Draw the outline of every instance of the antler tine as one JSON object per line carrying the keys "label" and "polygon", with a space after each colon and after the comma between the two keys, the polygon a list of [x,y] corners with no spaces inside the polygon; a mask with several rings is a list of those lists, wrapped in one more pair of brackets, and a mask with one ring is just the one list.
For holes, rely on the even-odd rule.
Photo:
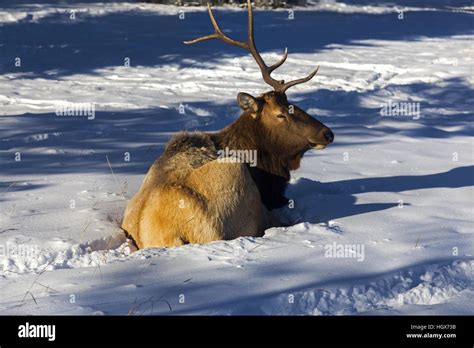
{"label": "antler tine", "polygon": [[213,34],[212,34],[205,36],[194,39],[193,40],[183,41],[184,44],[192,44],[213,39],[218,39],[218,37],[215,33]]}
{"label": "antler tine", "polygon": [[280,61],[279,61],[268,68],[268,69],[270,73],[272,72],[280,66],[285,62],[288,56],[288,50],[289,49],[285,48],[284,54]]}
{"label": "antler tine", "polygon": [[248,50],[248,45],[245,43],[240,41],[234,40],[224,34],[220,28],[214,16],[209,2],[207,5],[210,18],[212,23],[215,30],[215,33],[187,41],[183,41],[184,44],[192,44],[214,39],[220,40],[232,45]]}
{"label": "antler tine", "polygon": [[271,66],[267,66],[256,47],[254,38],[253,21],[253,14],[251,0],[247,0],[248,10],[248,35],[247,42],[238,41],[231,38],[224,34],[220,28],[215,18],[209,2],[207,5],[210,18],[215,31],[214,33],[188,41],[184,41],[185,44],[192,44],[213,39],[217,39],[234,46],[240,47],[250,52],[260,68],[262,76],[265,82],[274,88],[275,91],[283,93],[292,86],[306,82],[313,78],[319,70],[319,66],[310,74],[307,77],[291,81],[286,83],[282,80],[280,81],[275,79],[270,76],[272,72],[283,64],[286,60],[288,56],[288,51],[286,47],[283,56],[280,60]]}
{"label": "antler tine", "polygon": [[314,70],[306,77],[284,83],[280,91],[280,92],[284,93],[289,88],[298,84],[304,83],[312,79],[317,73],[320,67],[319,65],[318,65],[315,70]]}

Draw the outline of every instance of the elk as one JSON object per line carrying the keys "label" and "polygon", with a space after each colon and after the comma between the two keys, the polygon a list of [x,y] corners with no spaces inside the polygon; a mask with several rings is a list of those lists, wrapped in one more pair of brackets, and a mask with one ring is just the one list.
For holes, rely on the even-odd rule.
{"label": "elk", "polygon": [[[292,170],[297,169],[305,152],[311,149],[323,149],[334,140],[334,134],[330,129],[298,107],[288,102],[286,92],[290,87],[309,81],[317,74],[319,66],[306,77],[288,82],[272,78],[271,73],[285,62],[289,53],[286,48],[282,59],[269,67],[259,54],[254,41],[252,5],[248,0],[248,36],[246,42],[234,40],[222,32],[208,3],[208,14],[216,32],[184,43],[192,44],[215,39],[248,51],[259,66],[263,80],[274,89],[257,97],[242,92],[238,94],[237,101],[242,111],[241,117],[218,132],[182,132],[176,135],[168,142],[161,157],[152,164],[139,190],[126,206],[122,227],[134,240],[139,248],[170,246],[177,246],[190,243],[207,243],[212,241],[233,239],[242,236],[262,236],[266,228],[280,224],[270,211],[283,206],[289,202],[284,194]],[[224,161],[218,156],[219,152],[225,149],[256,151],[256,167],[237,161]]]}

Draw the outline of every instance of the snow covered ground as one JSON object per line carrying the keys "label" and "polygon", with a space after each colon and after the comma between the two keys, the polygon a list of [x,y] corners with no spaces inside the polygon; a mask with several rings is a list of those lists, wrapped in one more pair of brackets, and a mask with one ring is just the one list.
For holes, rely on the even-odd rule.
{"label": "snow covered ground", "polygon": [[[68,2],[64,4],[0,1],[0,314],[383,314],[474,314],[473,91],[473,13],[468,1],[394,1],[386,5],[363,0],[325,1],[295,10],[293,20],[287,10],[256,10],[256,41],[268,62],[276,60],[287,45],[290,59],[275,74],[285,80],[306,75],[316,63],[321,65],[319,75],[311,82],[289,91],[289,99],[329,126],[336,133],[336,142],[323,151],[309,152],[294,175],[287,195],[296,202],[293,211],[281,211],[294,219],[294,227],[269,229],[263,238],[245,238],[208,244],[135,251],[118,226],[127,201],[137,190],[150,164],[159,156],[171,135],[180,130],[218,130],[240,115],[234,98],[239,91],[256,94],[266,91],[256,64],[245,53],[216,41],[187,47],[180,42],[210,32],[211,26],[204,9],[129,3]],[[236,37],[245,35],[246,21],[244,11],[236,7],[216,10],[220,25]],[[412,103],[411,115],[382,115],[388,104]],[[58,110],[90,106],[90,113],[83,116],[56,116]]]}

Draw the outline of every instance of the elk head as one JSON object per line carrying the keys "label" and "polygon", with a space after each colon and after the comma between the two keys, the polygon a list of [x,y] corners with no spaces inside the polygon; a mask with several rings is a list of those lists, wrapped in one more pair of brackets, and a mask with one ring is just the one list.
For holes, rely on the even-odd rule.
{"label": "elk head", "polygon": [[258,64],[265,82],[272,87],[273,91],[265,93],[256,98],[246,93],[238,93],[238,102],[245,115],[250,115],[258,122],[261,129],[261,133],[271,135],[267,137],[274,149],[279,150],[282,146],[293,153],[301,154],[310,149],[323,149],[334,140],[334,134],[330,129],[298,107],[289,103],[286,96],[286,91],[292,86],[306,82],[313,78],[319,70],[319,65],[306,77],[287,82],[272,78],[271,73],[285,62],[288,56],[288,52],[286,48],[282,58],[272,66],[267,66],[257,49],[255,44],[253,26],[253,16],[251,0],[247,0],[248,8],[248,37],[246,42],[234,40],[223,33],[218,24],[208,2],[208,11],[215,33],[183,43],[191,44],[214,39],[220,40],[228,44],[239,47],[249,52]]}
{"label": "elk head", "polygon": [[260,135],[266,138],[271,148],[293,154],[301,154],[310,149],[323,149],[334,140],[334,135],[330,129],[298,107],[289,103],[287,99],[286,94],[281,92],[271,91],[264,94],[256,98],[246,93],[239,93],[237,98],[239,105],[245,113],[249,115],[257,121],[261,130]]}

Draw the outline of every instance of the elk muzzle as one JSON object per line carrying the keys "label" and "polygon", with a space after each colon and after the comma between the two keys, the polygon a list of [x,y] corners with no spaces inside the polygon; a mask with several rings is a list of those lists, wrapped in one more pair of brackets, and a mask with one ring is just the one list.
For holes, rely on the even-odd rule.
{"label": "elk muzzle", "polygon": [[323,125],[322,126],[318,131],[317,131],[315,135],[308,137],[308,142],[310,147],[314,149],[320,150],[325,148],[328,145],[334,141],[334,133],[327,127]]}

